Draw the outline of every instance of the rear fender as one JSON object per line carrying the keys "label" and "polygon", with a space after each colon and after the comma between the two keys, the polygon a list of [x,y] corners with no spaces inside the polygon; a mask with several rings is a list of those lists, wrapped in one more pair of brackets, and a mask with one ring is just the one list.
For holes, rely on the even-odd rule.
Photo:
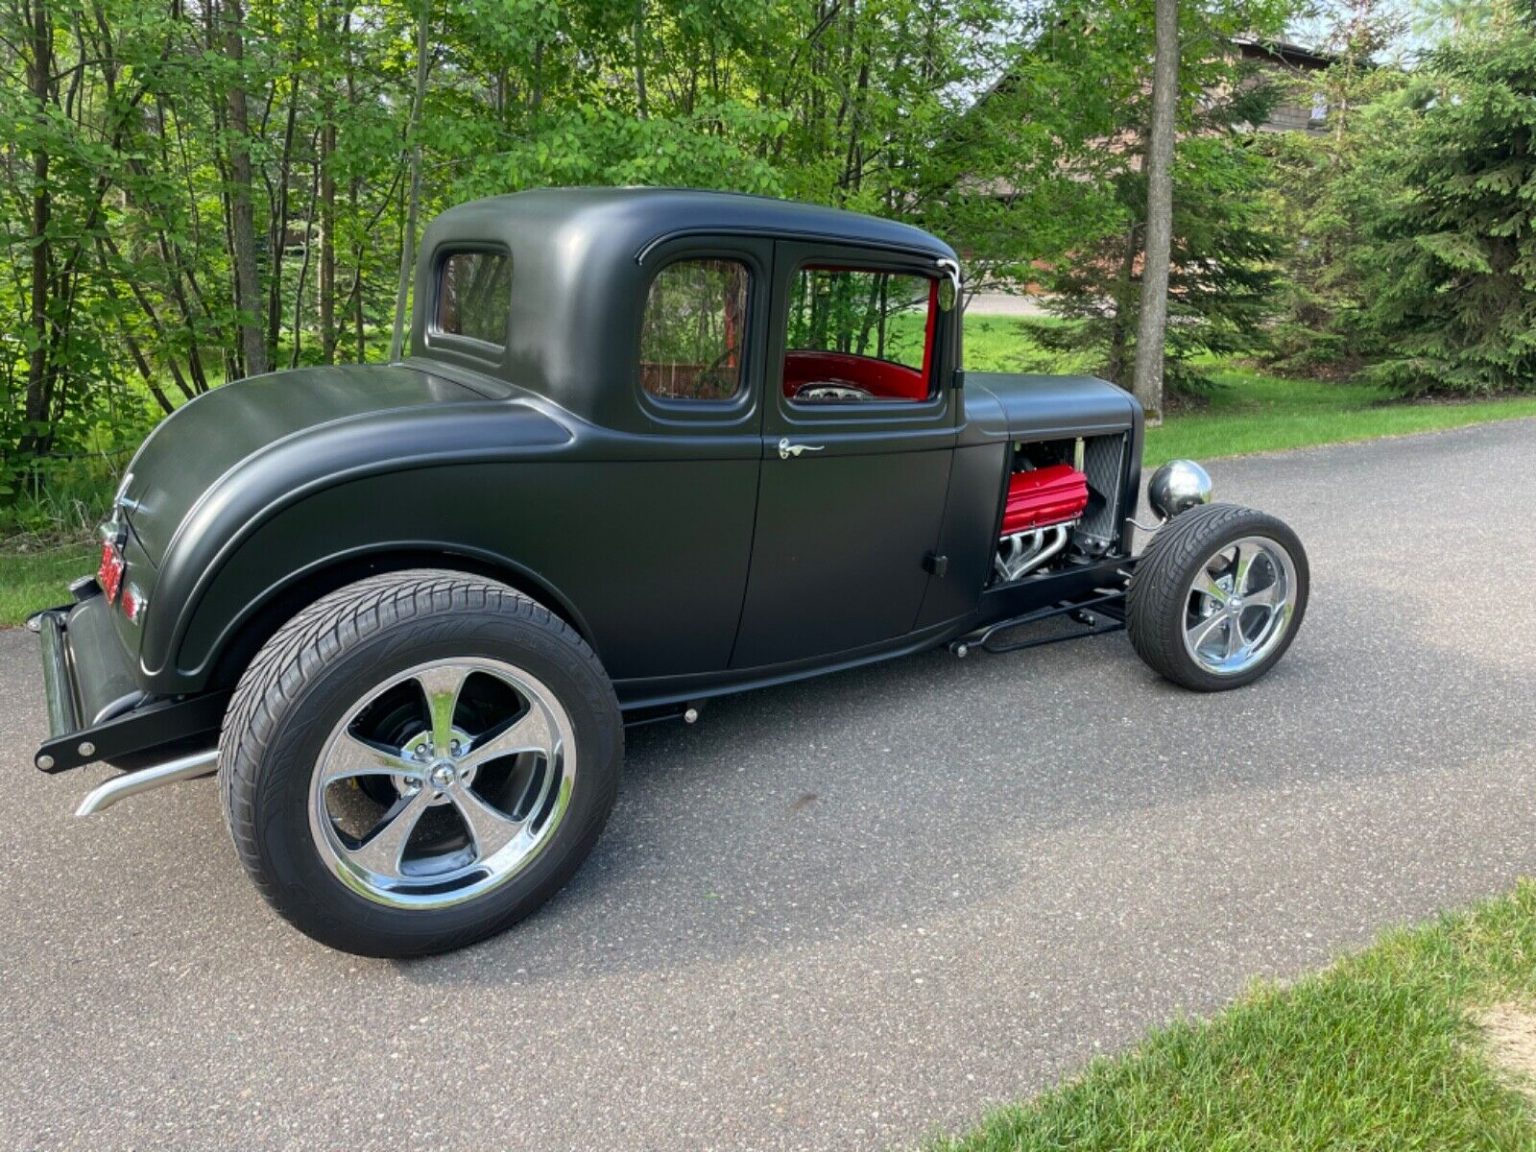
{"label": "rear fender", "polygon": [[225,591],[242,583],[237,572],[225,572],[215,579],[193,612],[174,664],[191,691],[232,687],[261,646],[289,619],[328,593],[377,573],[415,568],[435,568],[484,576],[512,587],[540,602],[575,628],[590,645],[594,639],[575,605],[548,581],[517,562],[491,551],[428,540],[396,540],[321,556],[290,573],[232,615],[220,607],[230,601]]}

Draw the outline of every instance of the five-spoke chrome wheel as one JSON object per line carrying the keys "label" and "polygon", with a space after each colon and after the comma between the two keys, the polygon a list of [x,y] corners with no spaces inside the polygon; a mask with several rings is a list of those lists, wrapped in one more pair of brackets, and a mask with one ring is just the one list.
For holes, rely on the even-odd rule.
{"label": "five-spoke chrome wheel", "polygon": [[1151,668],[1175,683],[1202,692],[1224,691],[1247,685],[1265,674],[1283,655],[1302,624],[1308,600],[1310,573],[1306,554],[1294,531],[1275,517],[1236,505],[1212,504],[1183,510],[1162,528],[1139,559],[1127,591],[1127,626],[1134,648]]}
{"label": "five-spoke chrome wheel", "polygon": [[1288,551],[1276,541],[1262,536],[1248,536],[1224,546],[1201,565],[1190,589],[1183,640],[1188,653],[1200,667],[1215,675],[1239,675],[1264,659],[1284,637],[1295,607],[1298,587],[1294,563]]}
{"label": "five-spoke chrome wheel", "polygon": [[324,745],[311,781],[310,825],[316,848],[327,867],[350,888],[374,902],[402,908],[439,908],[478,897],[517,875],[555,834],[570,799],[577,763],[572,723],[552,691],[523,669],[492,659],[461,658],[421,664],[378,684],[343,715]]}

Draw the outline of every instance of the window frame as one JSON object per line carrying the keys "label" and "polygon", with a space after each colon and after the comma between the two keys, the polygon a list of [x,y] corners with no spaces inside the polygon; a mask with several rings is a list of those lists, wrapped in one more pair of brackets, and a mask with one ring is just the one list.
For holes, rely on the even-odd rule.
{"label": "window frame", "polygon": [[[648,251],[641,254],[642,265],[650,264],[637,288],[634,307],[632,392],[641,411],[655,424],[680,428],[701,423],[715,426],[740,424],[756,415],[764,354],[762,343],[767,330],[764,312],[768,286],[771,282],[771,257],[746,241],[739,245],[724,236],[678,238],[653,255]],[[740,341],[742,362],[740,387],[731,398],[719,400],[655,396],[644,387],[641,356],[646,312],[654,283],[668,269],[680,263],[726,261],[739,263],[747,273],[747,288]]]}
{"label": "window frame", "polygon": [[502,243],[444,243],[433,252],[432,263],[430,308],[424,328],[427,348],[442,348],[471,358],[489,366],[501,366],[511,341],[511,310],[510,305],[503,322],[502,342],[496,343],[442,329],[438,321],[443,292],[443,278],[447,262],[455,256],[479,254],[503,256],[507,263],[509,297],[515,285],[515,267],[511,250]]}
{"label": "window frame", "polygon": [[[940,305],[941,276],[931,268],[915,266],[899,257],[886,258],[870,253],[860,255],[848,252],[806,254],[792,264],[782,282],[784,300],[776,319],[775,348],[776,359],[770,375],[780,408],[791,423],[824,420],[857,420],[860,413],[897,417],[908,415],[919,417],[941,413],[947,403],[943,378],[943,363],[947,313]],[[784,393],[784,368],[792,351],[816,351],[789,348],[789,309],[795,281],[806,271],[817,269],[913,277],[930,282],[929,311],[925,329],[924,363],[927,370],[927,395],[921,400],[881,397],[865,401],[841,402],[802,402]],[[877,357],[864,358],[918,372],[923,371]]]}

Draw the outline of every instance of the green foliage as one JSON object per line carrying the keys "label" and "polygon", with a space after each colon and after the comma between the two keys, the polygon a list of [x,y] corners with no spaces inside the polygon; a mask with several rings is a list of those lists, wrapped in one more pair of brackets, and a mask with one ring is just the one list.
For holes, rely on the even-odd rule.
{"label": "green foliage", "polygon": [[1277,137],[1270,146],[1284,229],[1299,240],[1284,265],[1282,313],[1273,333],[1274,361],[1284,370],[1366,372],[1400,396],[1438,393],[1483,395],[1536,389],[1536,160],[1531,155],[1536,118],[1536,39],[1528,6],[1490,0],[1479,4],[1438,5],[1451,38],[1408,71],[1369,64],[1387,40],[1391,28],[1358,19],[1344,27],[1341,61],[1318,81],[1331,107],[1326,135]]}
{"label": "green foliage", "polygon": [[1304,107],[1321,102],[1325,109],[1324,131],[1270,134],[1260,141],[1270,166],[1278,228],[1293,241],[1282,258],[1277,312],[1266,350],[1268,361],[1283,372],[1341,374],[1357,370],[1369,354],[1368,337],[1360,325],[1365,289],[1374,262],[1366,224],[1386,211],[1391,163],[1385,155],[1401,137],[1403,128],[1394,95],[1407,83],[1407,73],[1396,67],[1382,67],[1374,62],[1401,34],[1401,19],[1391,12],[1368,6],[1341,11],[1325,42],[1335,58],[1327,70],[1300,74],[1279,81],[1285,100]]}
{"label": "green foliage", "polygon": [[1376,264],[1365,288],[1369,305],[1363,322],[1382,354],[1373,369],[1376,378],[1407,394],[1440,391],[1481,394],[1536,390],[1536,32],[1531,24],[1509,21],[1490,34],[1468,34],[1435,51],[1405,97],[1411,102],[1405,141],[1397,155],[1399,186],[1387,209],[1371,222]]}
{"label": "green foliage", "polygon": [[[0,6],[0,218],[9,274],[0,283],[0,503],[46,474],[52,454],[128,450],[152,419],[227,379],[293,364],[363,360],[386,349],[411,198],[410,158],[420,154],[420,217],[474,196],[553,184],[674,184],[776,194],[849,207],[928,226],[967,255],[972,287],[1053,267],[1082,312],[1107,295],[1092,277],[1133,231],[1141,191],[1128,149],[1145,118],[1151,0],[952,0],[650,0],[620,6],[601,0],[234,0],[203,4],[33,0]],[[1201,96],[1235,79],[1225,44],[1234,33],[1278,31],[1295,0],[1191,0],[1185,11],[1181,252],[1189,267],[1175,311],[1175,356],[1249,341],[1264,291],[1262,197],[1252,195],[1254,159],[1241,140],[1203,112]],[[1102,323],[1071,330],[1103,349]],[[413,116],[418,65],[426,67],[419,117]],[[421,19],[426,18],[426,59],[416,59]]]}
{"label": "green foliage", "polygon": [[[1069,85],[1070,99],[1086,110],[1069,148],[1055,159],[1054,179],[1037,183],[1036,198],[1049,211],[1052,192],[1080,210],[1055,215],[1058,244],[1053,251],[1026,251],[1006,270],[1020,280],[1039,280],[1059,315],[1081,321],[1046,336],[1059,347],[1089,351],[1100,374],[1128,384],[1139,306],[1146,186],[1141,164],[1150,99],[1153,24],[1150,4],[1104,5],[1087,0],[1055,8],[1058,27],[1035,43],[1017,69],[1038,96],[1044,83]],[[1276,29],[1287,9],[1276,4],[1222,3],[1183,8],[1180,83],[1168,351],[1170,383],[1192,383],[1191,360],[1202,353],[1250,348],[1260,340],[1274,278],[1271,266],[1282,246],[1265,191],[1266,167],[1244,127],[1263,119],[1271,93],[1243,67],[1228,45],[1233,34]]]}
{"label": "green foliage", "polygon": [[[1267,173],[1262,156],[1239,133],[1221,130],[1181,141],[1174,162],[1175,211],[1170,270],[1166,378],[1174,390],[1200,390],[1197,357],[1251,351],[1263,345],[1276,279],[1273,265],[1283,248],[1265,192]],[[1044,282],[1056,296],[1051,307],[1057,314],[1083,321],[1054,335],[1060,346],[1093,349],[1102,375],[1128,385],[1140,302],[1141,220],[1144,216],[1146,182],[1139,170],[1125,170],[1114,179],[1123,226],[1090,247],[1067,255],[1052,267]]]}

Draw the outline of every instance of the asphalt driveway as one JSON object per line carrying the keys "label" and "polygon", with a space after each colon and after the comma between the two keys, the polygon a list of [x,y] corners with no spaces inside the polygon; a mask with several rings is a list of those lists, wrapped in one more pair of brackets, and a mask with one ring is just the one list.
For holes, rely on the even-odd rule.
{"label": "asphalt driveway", "polygon": [[1295,525],[1313,554],[1313,605],[1298,644],[1270,679],[1237,693],[1201,698],[1156,681],[1118,635],[1011,656],[960,661],[942,653],[713,704],[697,728],[661,727],[631,734],[626,782],[604,842],[570,888],[518,931],[458,955],[404,964],[358,960],[313,946],[268,912],[240,872],[206,780],[133,799],[98,818],[73,820],[72,806],[108,769],[49,779],[29,766],[44,720],[31,635],[0,631],[0,844],[0,1148],[823,1149],[904,1147],[1044,1086],[1175,1014],[1212,1011],[1257,975],[1300,973],[1396,922],[1497,892],[1536,868],[1536,421],[1214,465],[1219,496],[1272,510]]}

